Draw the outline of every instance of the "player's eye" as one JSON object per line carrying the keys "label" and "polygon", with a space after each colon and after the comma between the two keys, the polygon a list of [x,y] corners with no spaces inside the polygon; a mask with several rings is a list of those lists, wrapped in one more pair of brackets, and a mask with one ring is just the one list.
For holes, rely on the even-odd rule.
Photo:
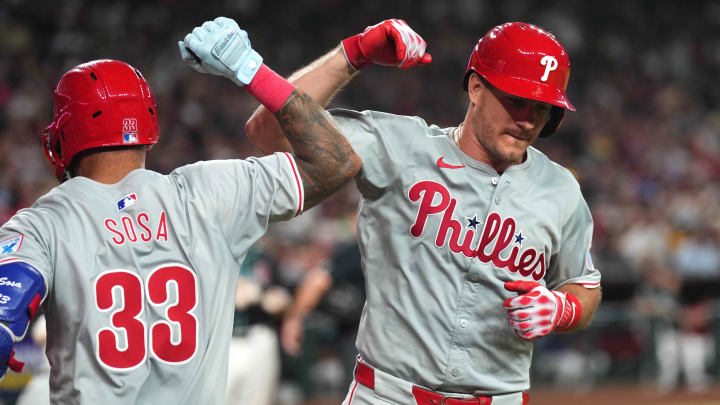
{"label": "player's eye", "polygon": [[543,103],[536,103],[535,106],[535,111],[537,115],[541,118],[546,118],[544,117],[550,116],[549,115],[551,111],[551,107],[549,104]]}
{"label": "player's eye", "polygon": [[519,108],[523,107],[527,104],[527,100],[526,100],[522,98],[514,97],[510,97],[509,100],[510,104],[515,107]]}

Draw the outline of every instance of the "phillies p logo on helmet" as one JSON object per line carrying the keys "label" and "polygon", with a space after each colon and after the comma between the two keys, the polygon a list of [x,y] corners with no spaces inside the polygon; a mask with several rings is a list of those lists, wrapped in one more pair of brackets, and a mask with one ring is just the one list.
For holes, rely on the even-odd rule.
{"label": "phillies p logo on helmet", "polygon": [[558,63],[557,59],[552,56],[546,55],[541,59],[540,64],[546,67],[543,75],[540,80],[544,82],[548,80],[549,73],[557,69]]}

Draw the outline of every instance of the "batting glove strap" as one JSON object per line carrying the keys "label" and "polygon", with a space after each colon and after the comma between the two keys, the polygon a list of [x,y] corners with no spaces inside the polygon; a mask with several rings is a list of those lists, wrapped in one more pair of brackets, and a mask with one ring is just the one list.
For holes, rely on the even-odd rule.
{"label": "batting glove strap", "polygon": [[569,293],[551,290],[539,283],[530,281],[519,280],[504,283],[505,289],[519,294],[504,301],[503,306],[507,310],[509,323],[517,336],[525,340],[531,340],[546,335],[555,329],[561,331],[573,328],[579,320],[581,313],[580,304],[577,298]]}
{"label": "batting glove strap", "polygon": [[347,62],[351,66],[357,71],[367,66],[372,64],[366,57],[360,47],[359,39],[363,34],[358,34],[341,41],[341,45]]}
{"label": "batting glove strap", "polygon": [[231,27],[227,27],[221,37],[217,41],[213,47],[211,52],[213,56],[230,70],[234,74],[230,78],[239,85],[244,85],[249,84],[262,65],[262,57],[250,47],[250,42],[245,31],[238,31]]}
{"label": "batting glove strap", "polygon": [[555,321],[555,330],[562,331],[569,330],[576,326],[582,314],[582,308],[577,297],[570,293],[556,291],[552,291],[554,295],[556,295],[558,299],[558,315]]}

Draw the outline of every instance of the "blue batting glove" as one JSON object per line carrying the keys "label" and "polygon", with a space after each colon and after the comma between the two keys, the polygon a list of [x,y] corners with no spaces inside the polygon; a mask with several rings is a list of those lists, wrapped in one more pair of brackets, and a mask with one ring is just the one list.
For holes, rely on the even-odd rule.
{"label": "blue batting glove", "polygon": [[219,17],[214,20],[205,22],[202,26],[196,28],[178,43],[183,60],[194,69],[200,72],[227,77],[240,86],[248,85],[259,69],[262,63],[262,57],[252,49],[247,33],[239,28],[238,24],[234,20],[224,17]]}

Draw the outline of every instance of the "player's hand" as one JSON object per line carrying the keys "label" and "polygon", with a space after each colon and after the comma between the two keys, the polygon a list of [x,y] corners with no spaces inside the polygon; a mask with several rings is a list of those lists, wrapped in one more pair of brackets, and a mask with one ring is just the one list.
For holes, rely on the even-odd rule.
{"label": "player's hand", "polygon": [[178,44],[183,60],[191,67],[199,72],[228,77],[240,86],[248,85],[259,69],[262,63],[262,57],[252,49],[247,33],[239,28],[238,24],[234,20],[224,17],[219,17],[214,20],[205,22],[202,26],[196,28],[182,40]]}
{"label": "player's hand", "polygon": [[281,334],[280,339],[283,350],[291,356],[298,356],[301,352],[302,345],[301,345],[304,333],[303,319],[301,317],[293,316],[286,316],[283,320],[281,327]]}
{"label": "player's hand", "polygon": [[525,340],[531,340],[545,335],[554,330],[567,330],[575,326],[580,318],[581,308],[578,300],[573,294],[548,289],[539,283],[528,281],[511,281],[504,284],[506,290],[519,293],[520,295],[505,300],[503,306],[507,310],[510,324],[514,329],[517,336]]}
{"label": "player's hand", "polygon": [[25,363],[15,360],[13,347],[16,340],[18,340],[10,330],[3,325],[0,325],[0,380],[4,377],[8,368],[9,368],[17,373],[21,373]]}
{"label": "player's hand", "polygon": [[396,66],[400,68],[408,68],[416,64],[429,64],[432,60],[431,54],[425,53],[426,42],[408,26],[404,20],[390,19],[368,27],[361,33],[346,39],[341,42],[348,63],[357,70],[372,64],[391,66]]}

